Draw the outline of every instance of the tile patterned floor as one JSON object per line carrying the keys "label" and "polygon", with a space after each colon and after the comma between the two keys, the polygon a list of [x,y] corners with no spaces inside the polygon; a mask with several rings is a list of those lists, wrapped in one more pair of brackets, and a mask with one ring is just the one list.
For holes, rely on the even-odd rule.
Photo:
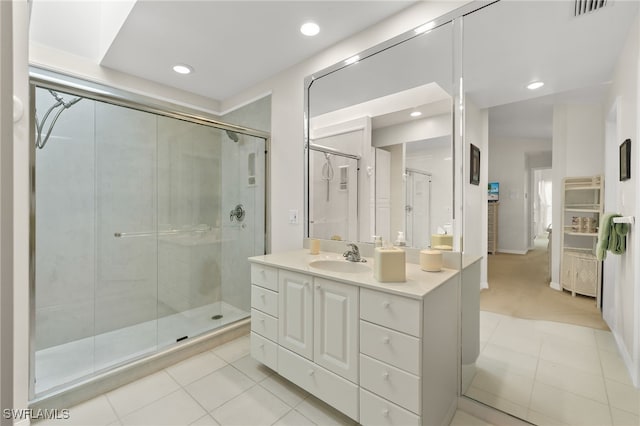
{"label": "tile patterned floor", "polygon": [[[249,354],[249,336],[244,336],[212,350],[197,355],[163,370],[83,403],[69,409],[70,418],[66,420],[46,420],[35,422],[36,426],[61,425],[101,426],[108,425],[144,425],[149,426],[172,425],[241,425],[245,426],[262,425],[288,426],[323,425],[355,425],[355,422],[253,360]],[[457,412],[451,424],[455,426],[487,426],[487,424],[463,412]]]}
{"label": "tile patterned floor", "polygon": [[483,311],[481,315],[481,353],[476,363],[477,371],[466,395],[535,424],[551,425],[640,426],[640,390],[634,388],[610,332],[577,326],[546,321],[526,320]]}

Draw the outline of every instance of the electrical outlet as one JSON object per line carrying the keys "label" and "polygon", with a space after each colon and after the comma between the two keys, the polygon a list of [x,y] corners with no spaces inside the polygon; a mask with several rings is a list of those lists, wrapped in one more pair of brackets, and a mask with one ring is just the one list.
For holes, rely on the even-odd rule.
{"label": "electrical outlet", "polygon": [[289,223],[292,224],[298,224],[298,210],[296,209],[292,209],[290,210],[289,211]]}

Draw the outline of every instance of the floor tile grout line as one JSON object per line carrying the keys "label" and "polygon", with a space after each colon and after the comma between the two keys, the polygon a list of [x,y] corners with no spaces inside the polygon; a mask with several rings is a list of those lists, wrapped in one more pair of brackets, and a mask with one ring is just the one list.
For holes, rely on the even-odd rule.
{"label": "floor tile grout line", "polygon": [[[298,406],[305,400],[307,399],[309,395],[308,393],[294,406],[289,405],[285,400],[276,393],[274,392],[262,385],[262,382],[272,376],[269,376],[257,384],[260,386],[268,392],[270,393],[279,399],[286,405],[294,409]],[[303,390],[305,393],[307,392]]]}
{"label": "floor tile grout line", "polygon": [[179,388],[172,391],[167,394],[148,403],[128,413],[121,418],[118,418],[121,424],[125,418],[133,414],[138,412],[143,409],[159,401],[160,400],[169,396],[177,393],[184,389],[181,388],[183,387],[179,387]]}
{"label": "floor tile grout line", "polygon": [[[175,381],[171,375],[163,369],[153,373],[149,374],[138,379],[132,382],[126,384],[104,393],[102,395],[106,397],[110,405],[114,411],[119,421],[122,421],[123,418],[149,405],[150,405],[167,396],[174,393],[181,388],[181,385]],[[130,412],[121,417],[118,413],[108,395],[111,393],[130,385],[137,383],[144,379],[161,372],[165,372],[174,382],[178,387],[178,388],[165,394]]]}
{"label": "floor tile grout line", "polygon": [[122,420],[120,416],[113,405],[113,404],[108,396],[108,392],[102,394],[105,398],[107,401],[109,405],[115,414],[116,416],[116,418],[120,424],[122,424]]}

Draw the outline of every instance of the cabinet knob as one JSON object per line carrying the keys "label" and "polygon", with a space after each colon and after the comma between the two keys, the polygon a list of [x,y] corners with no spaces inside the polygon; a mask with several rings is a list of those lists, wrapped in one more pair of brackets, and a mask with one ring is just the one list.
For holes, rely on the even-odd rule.
{"label": "cabinet knob", "polygon": [[388,307],[389,309],[390,303],[389,301],[388,301],[384,301],[382,304],[383,308],[387,309]]}
{"label": "cabinet knob", "polygon": [[263,299],[265,299],[266,295],[264,294],[260,294],[260,297]]}
{"label": "cabinet knob", "polygon": [[382,414],[384,417],[388,417],[389,415],[389,410],[385,408],[385,409],[382,410]]}
{"label": "cabinet knob", "polygon": [[264,349],[264,344],[260,344],[259,347],[260,349]]}
{"label": "cabinet knob", "polygon": [[304,284],[305,287],[309,287],[310,285],[311,284],[307,281],[305,281]]}
{"label": "cabinet knob", "polygon": [[314,374],[314,370],[308,370],[308,374],[309,376],[313,376]]}
{"label": "cabinet knob", "polygon": [[382,376],[384,380],[388,380],[389,377],[389,373],[388,372],[384,372],[382,375]]}
{"label": "cabinet knob", "polygon": [[385,344],[389,344],[390,340],[390,337],[389,336],[385,336],[382,338],[382,342]]}
{"label": "cabinet knob", "polygon": [[266,271],[263,269],[261,269],[260,272],[262,275],[266,275]]}

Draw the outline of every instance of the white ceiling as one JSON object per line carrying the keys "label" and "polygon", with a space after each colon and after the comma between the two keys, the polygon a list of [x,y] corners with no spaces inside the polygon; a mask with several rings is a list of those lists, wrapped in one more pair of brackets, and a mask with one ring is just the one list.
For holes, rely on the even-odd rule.
{"label": "white ceiling", "polygon": [[[119,2],[34,0],[31,22],[32,41],[94,60],[110,68],[219,100],[223,100],[315,54],[337,42],[411,5],[415,1],[183,1],[166,1],[128,0]],[[468,98],[481,108],[490,108],[490,130],[493,136],[518,134],[522,137],[550,138],[553,103],[573,100],[581,92],[589,93],[593,87],[600,88],[589,98],[598,102],[606,91],[601,89],[612,77],[614,64],[638,10],[638,1],[609,1],[605,9],[583,16],[573,17],[573,1],[503,1],[466,16],[464,24],[464,80]],[[387,60],[380,54],[381,61],[407,64],[398,82],[406,83],[408,69],[427,69],[430,75],[419,84],[435,81],[448,90],[439,80],[451,73],[449,60],[429,63],[430,54],[417,54],[408,47],[390,49]],[[427,36],[424,51],[440,55],[446,53],[451,39],[450,30],[438,29]],[[320,23],[322,30],[319,36],[310,39],[299,34],[299,25],[308,18]],[[175,62],[184,62],[196,68],[192,75],[181,77],[170,70]],[[537,91],[528,91],[524,86],[534,79],[543,79],[547,85]],[[112,9],[114,4],[123,5],[117,14]],[[382,91],[379,79],[371,86]],[[425,43],[415,38],[414,45]]]}
{"label": "white ceiling", "polygon": [[[479,107],[489,108],[490,135],[494,137],[551,138],[553,105],[558,103],[589,102],[602,102],[607,91],[606,86],[612,80],[614,67],[638,10],[638,1],[609,1],[607,6],[595,12],[574,17],[574,1],[503,1],[469,15],[465,20],[465,40],[464,51],[465,89],[468,97]],[[536,79],[546,82],[543,88],[533,91],[527,90],[526,85]]]}
{"label": "white ceiling", "polygon": [[[116,33],[106,41],[100,27],[106,25],[105,17],[111,8],[106,2],[34,0],[31,24],[31,39],[38,43],[81,56],[98,60],[103,66],[218,100],[223,100],[301,61],[413,4],[416,0],[358,1],[158,1],[139,0],[135,2]],[[321,33],[314,37],[303,36],[299,30],[301,24],[309,20],[319,23]],[[193,74],[186,76],[175,75],[171,68],[175,63],[185,63],[196,69]],[[100,45],[107,43],[106,53],[101,57]]]}

